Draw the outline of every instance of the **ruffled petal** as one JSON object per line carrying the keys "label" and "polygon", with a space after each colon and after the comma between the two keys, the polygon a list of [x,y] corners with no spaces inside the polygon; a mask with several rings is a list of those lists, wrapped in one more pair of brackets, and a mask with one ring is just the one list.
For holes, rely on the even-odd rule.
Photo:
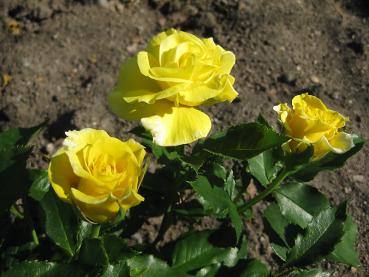
{"label": "ruffled petal", "polygon": [[139,102],[150,102],[150,99],[155,96],[155,93],[162,90],[156,81],[142,74],[138,65],[138,56],[133,56],[135,57],[130,58],[122,65],[119,76],[118,83],[114,90],[110,93],[109,98],[112,93],[116,94],[120,97],[128,97],[126,98],[134,97],[138,97],[142,100]]}
{"label": "ruffled petal", "polygon": [[350,134],[343,132],[339,132],[334,138],[329,141],[335,152],[341,154],[346,152],[355,146],[354,142],[353,141],[353,136]]}
{"label": "ruffled petal", "polygon": [[75,131],[70,131],[66,132],[67,137],[65,139],[63,143],[63,145],[67,147],[68,151],[72,150],[76,152],[82,149],[87,145],[90,145],[103,138],[107,138],[110,136],[103,130],[98,130],[90,128],[86,128],[79,131],[73,130]]}
{"label": "ruffled petal", "polygon": [[116,216],[120,208],[118,202],[114,200],[111,200],[108,196],[104,196],[99,198],[90,196],[85,194],[78,190],[73,188],[71,190],[74,202],[77,206],[82,214],[91,221],[99,223],[112,219]]}
{"label": "ruffled petal", "polygon": [[277,112],[280,120],[281,120],[282,123],[286,123],[288,115],[291,111],[290,107],[285,103],[284,103],[273,107],[273,110]]}
{"label": "ruffled petal", "polygon": [[130,194],[128,196],[123,199],[119,201],[120,205],[122,208],[125,211],[139,204],[143,201],[144,201],[144,197],[143,197],[139,194],[133,190],[132,190]]}
{"label": "ruffled petal", "polygon": [[126,143],[131,149],[134,154],[135,155],[139,166],[141,166],[143,161],[146,154],[146,152],[143,146],[139,143],[132,139],[129,139]]}
{"label": "ruffled petal", "polygon": [[324,136],[322,137],[320,141],[314,144],[314,159],[318,159],[322,157],[326,154],[330,152],[335,152],[333,153],[341,154],[346,152],[351,149],[354,145],[353,139],[352,135],[348,134],[344,132],[339,132],[332,138],[334,139],[329,140]]}
{"label": "ruffled petal", "polygon": [[77,185],[79,181],[79,177],[75,175],[72,168],[67,155],[64,148],[61,148],[52,158],[49,165],[48,170],[48,174],[49,180],[52,186],[58,197],[67,202],[71,202],[69,193],[72,186]]}
{"label": "ruffled petal", "polygon": [[196,109],[187,107],[173,107],[171,113],[167,113],[161,116],[157,115],[151,117],[143,118],[141,120],[142,125],[151,132],[155,143],[162,146],[173,146],[187,144],[207,136],[211,128],[211,120],[206,114]]}
{"label": "ruffled petal", "polygon": [[160,116],[170,111],[173,104],[169,101],[165,100],[157,101],[153,104],[149,104],[142,102],[135,102],[129,103],[124,99],[122,95],[122,91],[118,90],[113,90],[109,95],[109,106],[113,113],[120,117],[124,119],[131,120],[135,120],[140,119],[144,117],[149,117],[159,113]]}

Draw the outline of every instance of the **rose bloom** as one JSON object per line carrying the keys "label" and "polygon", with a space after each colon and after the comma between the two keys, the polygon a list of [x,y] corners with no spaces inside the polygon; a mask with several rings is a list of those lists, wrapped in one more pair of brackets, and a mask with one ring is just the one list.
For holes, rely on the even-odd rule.
{"label": "rose bloom", "polygon": [[273,108],[278,113],[279,117],[285,128],[286,134],[292,138],[285,146],[288,151],[293,152],[300,152],[306,149],[307,145],[312,144],[314,149],[313,159],[318,159],[330,152],[341,154],[351,149],[354,145],[352,135],[338,130],[346,125],[348,118],[335,111],[328,109],[320,99],[307,93],[293,97],[292,104],[292,109],[286,104],[281,104]]}
{"label": "rose bloom", "polygon": [[133,120],[140,119],[143,126],[150,131],[156,143],[163,146],[172,146],[190,143],[200,138],[206,137],[211,128],[211,119],[196,107],[209,105],[225,101],[233,101],[238,95],[233,87],[234,77],[230,75],[231,70],[235,63],[235,57],[233,53],[225,50],[214,42],[212,38],[199,38],[191,34],[174,29],[170,29],[153,37],[145,50],[140,52],[135,56],[127,60],[122,66],[117,86],[109,95],[109,103],[112,111],[123,119]]}
{"label": "rose bloom", "polygon": [[88,129],[84,129],[80,131],[72,131],[66,132],[67,138],[64,140],[63,147],[58,150],[51,160],[48,170],[49,179],[54,190],[60,199],[66,202],[74,204],[80,211],[85,218],[91,221],[100,223],[111,219],[115,217],[121,208],[125,211],[141,202],[145,199],[137,193],[142,175],[142,164],[146,153],[143,146],[131,139],[125,142],[110,136],[103,130]]}

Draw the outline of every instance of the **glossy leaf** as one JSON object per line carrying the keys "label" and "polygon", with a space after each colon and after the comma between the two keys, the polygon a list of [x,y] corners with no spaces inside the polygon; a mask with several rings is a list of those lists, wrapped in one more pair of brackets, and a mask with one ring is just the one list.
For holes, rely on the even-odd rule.
{"label": "glossy leaf", "polygon": [[234,227],[236,232],[237,240],[239,239],[241,233],[242,227],[242,221],[238,213],[236,206],[227,193],[224,189],[216,186],[211,186],[208,179],[203,176],[198,176],[197,180],[190,182],[191,185],[198,195],[200,203],[201,203],[206,211],[212,213],[218,217],[223,218],[229,214],[232,223]]}
{"label": "glossy leaf", "polygon": [[101,266],[105,268],[108,266],[109,262],[108,256],[105,249],[104,244],[102,240],[97,238],[93,238],[91,239],[85,240],[83,244],[82,245],[79,255],[79,260],[84,264],[88,266]]}
{"label": "glossy leaf", "polygon": [[227,266],[234,266],[238,259],[237,252],[238,252],[237,248],[231,247],[223,248],[217,247],[212,244],[208,241],[209,237],[212,233],[212,231],[203,231],[201,232],[196,232],[185,237],[177,242],[172,256],[172,268],[182,271],[186,272],[190,271],[211,265],[221,263]]}
{"label": "glossy leaf", "polygon": [[346,203],[342,203],[338,208],[329,208],[321,212],[311,220],[307,227],[304,235],[299,235],[296,240],[294,246],[288,254],[287,259],[287,265],[307,265],[315,262],[326,256],[331,252],[332,252],[335,246],[341,239],[344,233],[344,223],[346,219]]}
{"label": "glossy leaf", "polygon": [[0,149],[9,148],[10,148],[16,145],[24,145],[28,144],[31,139],[39,132],[41,131],[44,125],[45,124],[41,124],[36,126],[28,128],[12,128],[0,133]]}
{"label": "glossy leaf", "polygon": [[91,236],[93,227],[93,224],[90,223],[80,219],[79,218],[78,222],[76,237],[76,241],[75,252],[78,252],[80,248],[82,245],[83,241]]}
{"label": "glossy leaf", "polygon": [[250,260],[247,264],[245,269],[242,272],[240,276],[241,277],[268,277],[269,275],[269,270],[267,266],[263,263],[257,260]]}
{"label": "glossy leaf", "polygon": [[14,128],[0,133],[0,185],[0,212],[10,207],[17,199],[25,196],[27,192],[28,175],[26,169],[26,162],[32,149],[27,145],[31,138],[40,130],[41,126],[42,125],[30,128]]}
{"label": "glossy leaf", "polygon": [[130,276],[129,273],[129,268],[125,259],[114,264],[109,264],[106,269],[101,276],[102,277],[118,277],[116,276],[122,277],[126,277]]}
{"label": "glossy leaf", "polygon": [[315,215],[329,207],[329,202],[323,194],[322,194],[315,188],[302,183],[294,182],[288,182],[290,183],[283,184],[280,189],[277,190],[274,195],[277,201],[281,211],[282,215],[291,223],[299,225],[301,228],[305,228]]}
{"label": "glossy leaf", "polygon": [[74,264],[60,264],[52,262],[40,261],[27,261],[16,265],[6,272],[1,274],[1,276],[6,277],[27,277],[31,276],[38,277],[70,276],[74,276],[77,277],[81,276],[85,276],[86,273],[84,269],[78,265]]}
{"label": "glossy leaf", "polygon": [[283,166],[281,160],[280,162],[275,152],[277,151],[274,149],[269,149],[248,160],[248,172],[252,175],[265,187],[273,181],[279,171]]}
{"label": "glossy leaf", "polygon": [[29,170],[29,177],[32,182],[31,186],[29,189],[28,195],[32,198],[37,201],[40,201],[49,190],[50,188],[47,171],[45,170],[31,169],[33,170]]}
{"label": "glossy leaf", "polygon": [[78,220],[75,214],[70,205],[62,202],[55,195],[53,190],[50,190],[43,198],[40,202],[41,206],[44,211],[45,215],[45,227],[46,233],[54,242],[57,245],[66,251],[71,257],[74,253],[76,248],[76,236],[78,228]]}
{"label": "glossy leaf", "polygon": [[220,269],[221,265],[222,264],[219,263],[215,264],[201,268],[196,274],[195,276],[198,277],[214,277],[216,276],[219,269]]}
{"label": "glossy leaf", "polygon": [[204,141],[201,146],[204,150],[214,154],[229,158],[244,160],[249,159],[257,155],[266,150],[280,145],[287,141],[287,137],[284,136],[277,133],[272,129],[260,123],[247,123],[229,128],[226,132],[216,134]]}
{"label": "glossy leaf", "polygon": [[128,260],[127,263],[131,277],[151,277],[155,276],[168,277],[174,277],[172,276],[180,277],[184,277],[188,276],[186,273],[170,268],[167,263],[157,258],[152,255],[145,255],[141,256],[136,256]]}
{"label": "glossy leaf", "polygon": [[287,220],[283,216],[278,205],[276,203],[272,203],[264,212],[264,217],[269,225],[270,229],[268,234],[271,242],[271,246],[274,251],[278,257],[285,261],[287,257],[286,257],[289,246],[287,236],[287,228],[289,224]]}
{"label": "glossy leaf", "polygon": [[355,249],[358,230],[356,224],[353,220],[351,216],[348,216],[344,224],[344,234],[340,242],[335,246],[334,251],[327,258],[332,261],[344,263],[351,266],[356,267],[360,267],[360,263],[359,259],[358,254]]}
{"label": "glossy leaf", "polygon": [[116,236],[116,235],[111,234],[109,235],[105,235],[103,239],[104,247],[108,256],[109,260],[110,263],[114,263],[123,259],[127,259],[133,255],[121,238]]}

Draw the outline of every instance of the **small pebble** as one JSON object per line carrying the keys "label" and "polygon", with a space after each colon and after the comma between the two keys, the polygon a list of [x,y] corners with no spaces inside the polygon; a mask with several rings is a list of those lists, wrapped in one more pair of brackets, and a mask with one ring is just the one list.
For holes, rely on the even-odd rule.
{"label": "small pebble", "polygon": [[51,154],[54,153],[55,147],[53,143],[49,143],[46,145],[46,149],[47,153]]}
{"label": "small pebble", "polygon": [[362,175],[354,175],[353,177],[353,181],[356,182],[364,182],[365,180],[364,176]]}
{"label": "small pebble", "polygon": [[311,76],[311,80],[313,83],[320,84],[320,80],[317,76],[313,75],[315,76]]}

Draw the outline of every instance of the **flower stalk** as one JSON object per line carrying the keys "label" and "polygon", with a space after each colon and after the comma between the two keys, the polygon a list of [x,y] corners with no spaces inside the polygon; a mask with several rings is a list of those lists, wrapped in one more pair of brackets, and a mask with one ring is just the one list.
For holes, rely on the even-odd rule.
{"label": "flower stalk", "polygon": [[250,208],[265,198],[269,195],[276,190],[283,181],[289,174],[290,173],[288,170],[284,169],[273,181],[269,186],[255,197],[250,200],[238,209],[239,212],[243,212]]}

